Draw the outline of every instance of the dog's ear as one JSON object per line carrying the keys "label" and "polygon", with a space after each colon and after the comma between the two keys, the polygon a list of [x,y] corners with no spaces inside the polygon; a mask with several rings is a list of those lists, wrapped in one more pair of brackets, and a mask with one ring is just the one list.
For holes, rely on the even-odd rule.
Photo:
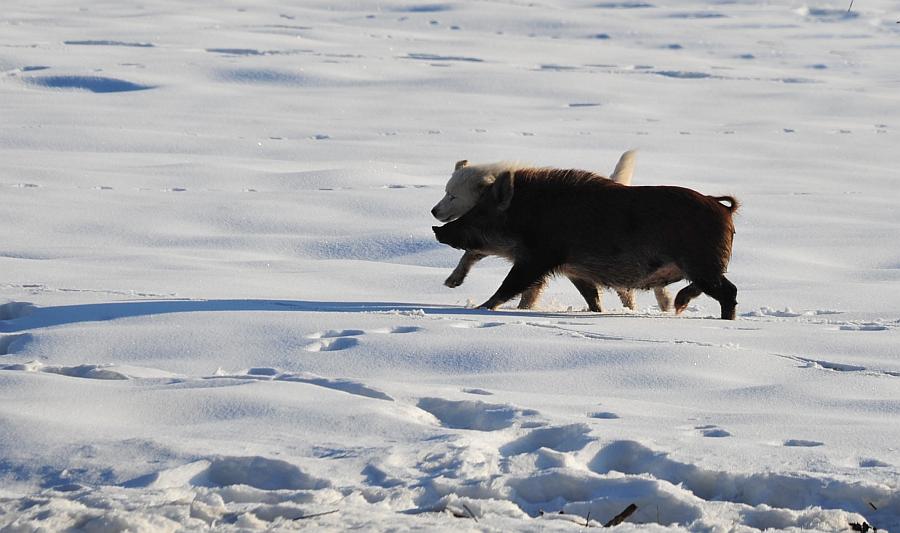
{"label": "dog's ear", "polygon": [[468,165],[468,160],[460,160],[456,162],[454,170],[458,170]]}
{"label": "dog's ear", "polygon": [[498,175],[494,180],[491,190],[498,209],[501,211],[508,209],[512,200],[514,189],[514,171],[508,170]]}

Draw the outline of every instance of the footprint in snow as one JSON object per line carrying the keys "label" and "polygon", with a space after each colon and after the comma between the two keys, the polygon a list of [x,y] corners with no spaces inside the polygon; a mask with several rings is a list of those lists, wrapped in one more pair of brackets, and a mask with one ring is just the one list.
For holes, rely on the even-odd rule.
{"label": "footprint in snow", "polygon": [[26,82],[32,85],[52,89],[67,89],[84,90],[95,93],[109,93],[139,91],[152,89],[156,86],[140,84],[120,79],[97,76],[82,76],[66,75],[64,76],[37,76],[26,78]]}
{"label": "footprint in snow", "polygon": [[0,356],[3,356],[13,354],[21,350],[27,343],[31,341],[32,337],[30,334],[17,334],[15,335],[6,335],[0,336]]}
{"label": "footprint in snow", "polygon": [[[204,459],[169,469],[144,475],[125,482],[123,486],[127,488],[168,488],[187,485],[211,488],[217,488],[235,486],[247,486],[266,491],[278,491],[319,490],[331,487],[330,481],[312,476],[295,465],[282,460],[255,456],[233,457],[224,456]],[[258,495],[262,502],[273,499],[268,495]]]}
{"label": "footprint in snow", "polygon": [[594,419],[603,419],[607,420],[618,419],[621,417],[614,412],[607,412],[601,411],[599,412],[593,412],[588,414],[588,417]]}
{"label": "footprint in snow", "polygon": [[390,333],[395,334],[402,334],[420,331],[422,328],[415,326],[399,326],[391,329]]}
{"label": "footprint in snow", "polygon": [[505,324],[501,322],[459,322],[451,325],[450,327],[462,329],[474,329],[489,328],[501,326]]}
{"label": "footprint in snow", "polygon": [[379,390],[353,380],[341,378],[329,378],[306,372],[293,373],[289,372],[282,372],[277,369],[265,367],[258,367],[235,373],[219,371],[214,376],[210,376],[204,379],[228,379],[287,382],[308,384],[339,391],[349,394],[386,401],[393,401],[392,397]]}
{"label": "footprint in snow", "polygon": [[788,447],[817,447],[825,445],[823,442],[810,440],[796,439],[790,439],[783,442],[783,446]]}
{"label": "footprint in snow", "polygon": [[0,366],[0,370],[32,372],[46,373],[86,379],[109,380],[126,380],[131,379],[127,375],[112,369],[110,365],[97,365],[57,366],[45,365],[38,361],[32,361],[27,363],[5,365]]}
{"label": "footprint in snow", "polygon": [[82,40],[80,41],[64,41],[64,45],[83,46],[117,46],[124,47],[147,48],[151,48],[155,45],[151,43],[133,42],[129,42],[113,40]]}
{"label": "footprint in snow", "polygon": [[[366,335],[367,331],[356,329],[347,329],[343,330],[329,330],[322,332],[318,332],[307,335],[306,338],[317,341],[306,346],[305,349],[312,352],[323,351],[335,351],[351,348],[359,344],[359,340],[355,337]],[[423,328],[416,326],[395,326],[390,328],[384,328],[372,330],[368,333],[379,334],[403,334],[417,332]]]}
{"label": "footprint in snow", "polygon": [[366,331],[355,329],[348,329],[344,330],[327,330],[323,332],[318,332],[307,335],[306,337],[310,339],[335,338],[358,336],[364,335]]}
{"label": "footprint in snow", "polygon": [[731,433],[717,426],[713,425],[706,425],[702,426],[696,426],[694,429],[699,431],[703,437],[714,438],[721,438],[728,437],[732,436]]}
{"label": "footprint in snow", "polygon": [[855,324],[852,323],[839,326],[839,330],[844,331],[884,331],[888,329],[888,327],[882,324],[875,323],[871,323]]}
{"label": "footprint in snow", "polygon": [[578,423],[564,426],[546,427],[535,429],[523,436],[508,443],[500,448],[500,454],[506,457],[535,452],[542,448],[545,448],[559,452],[570,452],[580,450],[595,439],[589,437],[590,427],[585,424]]}
{"label": "footprint in snow", "polygon": [[306,351],[314,352],[333,351],[339,351],[351,348],[359,344],[357,339],[350,337],[338,337],[336,338],[324,338],[305,347]]}
{"label": "footprint in snow", "polygon": [[436,417],[444,427],[455,429],[461,429],[483,431],[494,431],[508,428],[512,426],[518,418],[525,416],[532,416],[538,413],[531,410],[523,410],[513,406],[504,404],[491,404],[479,401],[453,401],[440,398],[426,397],[419,400],[416,406]]}
{"label": "footprint in snow", "polygon": [[310,352],[331,351],[339,351],[354,347],[359,344],[359,340],[353,337],[364,335],[366,331],[353,329],[345,330],[329,330],[322,332],[317,332],[305,336],[310,339],[315,339],[316,341],[306,346],[305,349]]}
{"label": "footprint in snow", "polygon": [[392,476],[384,469],[382,465],[370,463],[360,472],[366,479],[366,484],[377,486],[383,488],[391,488],[406,484],[403,481],[397,478]]}

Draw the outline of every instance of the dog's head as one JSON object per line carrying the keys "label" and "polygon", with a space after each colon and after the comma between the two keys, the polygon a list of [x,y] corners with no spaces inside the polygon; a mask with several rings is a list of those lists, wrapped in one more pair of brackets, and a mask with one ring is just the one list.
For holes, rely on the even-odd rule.
{"label": "dog's head", "polygon": [[431,212],[434,217],[444,223],[452,221],[460,217],[474,207],[485,190],[493,184],[497,176],[507,171],[515,170],[515,165],[507,162],[476,165],[469,165],[467,160],[461,160],[456,163],[454,171],[445,188],[446,194],[433,208]]}
{"label": "dog's head", "polygon": [[460,217],[441,226],[433,226],[433,230],[438,241],[458,249],[467,250],[480,250],[486,247],[495,247],[500,244],[511,240],[506,222],[507,212],[513,202],[515,178],[514,171],[505,171],[495,177],[491,186],[487,187],[475,205]]}

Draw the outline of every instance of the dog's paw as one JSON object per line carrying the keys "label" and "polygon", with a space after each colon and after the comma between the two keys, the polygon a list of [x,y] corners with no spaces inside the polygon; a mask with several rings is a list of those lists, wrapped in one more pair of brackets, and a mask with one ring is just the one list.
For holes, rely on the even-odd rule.
{"label": "dog's paw", "polygon": [[444,281],[444,285],[450,288],[455,288],[459,286],[463,283],[464,279],[456,276],[450,276]]}

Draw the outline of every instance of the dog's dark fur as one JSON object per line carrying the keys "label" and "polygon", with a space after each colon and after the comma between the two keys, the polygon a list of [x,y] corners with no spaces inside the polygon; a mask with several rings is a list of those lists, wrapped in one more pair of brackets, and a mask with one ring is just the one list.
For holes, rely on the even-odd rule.
{"label": "dog's dark fur", "polygon": [[588,171],[530,168],[499,175],[473,208],[457,220],[434,229],[438,241],[456,248],[505,257],[514,262],[513,267],[495,294],[480,307],[494,309],[553,274],[560,274],[582,282],[576,284],[587,300],[590,296],[583,291],[597,291],[597,285],[649,290],[687,278],[691,283],[679,292],[675,301],[676,312],[682,312],[693,298],[704,292],[720,302],[722,319],[735,319],[737,288],[723,276],[730,259],[734,229],[732,215],[739,205],[731,196],[710,197],[689,189],[671,186],[628,187],[600,178]]}

